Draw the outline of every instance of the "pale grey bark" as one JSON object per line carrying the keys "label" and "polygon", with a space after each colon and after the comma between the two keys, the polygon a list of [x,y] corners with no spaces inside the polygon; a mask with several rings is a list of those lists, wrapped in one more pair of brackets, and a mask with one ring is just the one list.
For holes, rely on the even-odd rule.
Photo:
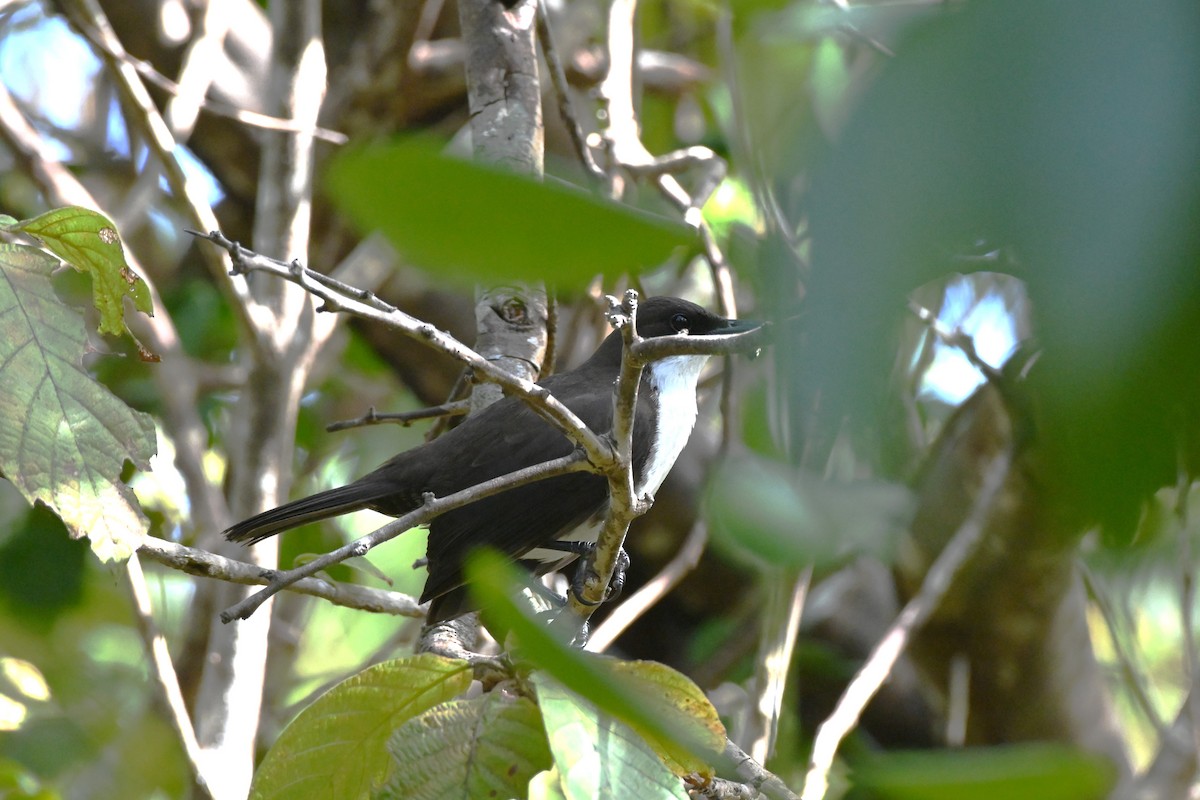
{"label": "pale grey bark", "polygon": [[[252,345],[248,353],[249,375],[234,411],[235,430],[229,440],[230,504],[234,517],[241,518],[277,505],[286,500],[291,478],[296,419],[301,397],[317,349],[329,333],[331,320],[318,320],[312,299],[297,286],[275,280],[251,284]],[[222,765],[221,797],[246,797],[253,773],[255,746],[263,695],[271,616],[269,605],[258,615],[226,625],[212,616],[206,666],[199,685],[196,707],[197,735],[207,757]],[[313,183],[313,134],[265,132],[253,239],[258,248],[290,258],[307,260]],[[326,67],[321,35],[320,0],[275,0],[269,10],[274,36],[268,90],[271,113],[299,122],[301,128],[314,128],[325,91]],[[251,550],[251,560],[273,568],[278,560],[278,541],[271,539]],[[229,606],[251,590],[222,584],[217,590],[217,606]]]}

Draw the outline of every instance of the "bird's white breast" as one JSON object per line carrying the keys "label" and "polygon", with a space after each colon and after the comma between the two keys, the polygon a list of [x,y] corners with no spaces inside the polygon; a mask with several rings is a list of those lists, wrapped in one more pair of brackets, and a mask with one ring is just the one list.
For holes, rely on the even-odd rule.
{"label": "bird's white breast", "polygon": [[708,357],[703,355],[682,355],[665,358],[649,365],[650,383],[657,395],[655,424],[657,434],[635,490],[638,496],[656,493],[689,439],[697,417],[697,382]]}
{"label": "bird's white breast", "polygon": [[[655,425],[657,434],[634,491],[639,497],[656,493],[688,441],[697,417],[697,382],[708,357],[701,355],[670,356],[648,366],[649,382],[656,395],[655,412]],[[602,514],[559,537],[559,541],[580,541],[595,542],[603,525]],[[521,558],[555,564],[557,569],[574,560],[574,555],[565,554],[560,550],[533,548]]]}

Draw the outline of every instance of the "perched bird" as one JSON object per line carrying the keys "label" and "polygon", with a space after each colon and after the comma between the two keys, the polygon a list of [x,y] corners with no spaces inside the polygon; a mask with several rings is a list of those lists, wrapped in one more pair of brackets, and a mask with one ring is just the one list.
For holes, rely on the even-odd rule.
{"label": "perched bird", "polygon": [[[426,492],[440,498],[514,471],[570,454],[575,447],[567,437],[518,398],[508,396],[475,413],[437,439],[397,455],[354,482],[263,512],[229,528],[224,535],[233,542],[254,543],[300,525],[366,508],[397,517],[420,507]],[[426,559],[429,573],[421,601],[431,601],[427,621],[440,622],[474,609],[467,598],[462,569],[467,554],[475,547],[489,545],[539,575],[564,567],[580,555],[580,543],[595,543],[608,505],[608,482],[602,475],[580,472],[553,477],[494,495],[440,515],[430,523]],[[688,440],[697,416],[697,383],[707,355],[675,355],[650,363],[644,368],[635,413],[632,443],[634,487],[638,497],[656,492]],[[592,356],[575,369],[553,375],[540,383],[594,431],[607,434],[612,428],[614,386],[622,359],[622,335],[616,331],[607,336]],[[722,318],[687,300],[657,296],[643,301],[636,316],[637,333],[644,338],[684,334],[692,336],[742,333],[758,327],[757,323]]]}

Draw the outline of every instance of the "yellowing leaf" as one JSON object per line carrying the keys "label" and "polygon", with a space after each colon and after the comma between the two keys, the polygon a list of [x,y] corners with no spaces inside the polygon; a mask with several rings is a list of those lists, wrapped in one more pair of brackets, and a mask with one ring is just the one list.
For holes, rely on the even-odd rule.
{"label": "yellowing leaf", "polygon": [[48,249],[79,271],[90,273],[92,279],[93,301],[101,316],[100,333],[119,335],[127,330],[124,320],[123,297],[131,296],[138,311],[153,315],[152,302],[147,284],[126,263],[120,238],[113,223],[100,213],[76,206],[66,206],[22,222],[16,227],[37,238]]}
{"label": "yellowing leaf", "polygon": [[139,545],[149,526],[130,488],[119,479],[126,460],[145,470],[156,448],[153,418],[131,409],[88,375],[81,362],[88,343],[81,318],[58,299],[48,278],[59,262],[36,249],[14,245],[0,245],[0,420],[0,470],[30,502],[42,502],[60,516],[74,537],[88,536],[93,550],[102,560],[125,558]]}
{"label": "yellowing leaf", "polygon": [[[613,660],[607,664],[614,676],[626,682],[654,711],[657,717],[669,725],[688,729],[712,751],[721,751],[725,745],[726,731],[718,713],[701,689],[685,675],[661,663],[650,661],[631,661]],[[695,773],[711,778],[714,773],[712,768],[704,761],[668,740],[659,739],[653,732],[643,730],[635,723],[631,726],[640,733],[674,773],[681,776]]]}

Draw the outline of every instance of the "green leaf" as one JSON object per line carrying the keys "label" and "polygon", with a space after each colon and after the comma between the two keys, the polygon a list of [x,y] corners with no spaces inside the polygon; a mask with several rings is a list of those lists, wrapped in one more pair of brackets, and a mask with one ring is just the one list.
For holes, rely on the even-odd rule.
{"label": "green leaf", "polygon": [[707,491],[707,508],[715,543],[765,569],[775,567],[813,565],[820,569],[832,568],[862,554],[869,554],[885,562],[891,562],[893,549],[910,518],[913,506],[911,495],[904,487],[880,481],[857,481],[845,484],[798,474],[783,465],[762,458],[746,457],[726,460],[714,472]]}
{"label": "green leaf", "polygon": [[691,231],[679,223],[658,218],[557,183],[538,182],[524,176],[443,155],[421,139],[345,150],[330,163],[326,185],[337,206],[364,231],[379,230],[414,264],[461,281],[543,280],[560,287],[581,287],[600,274],[614,275],[637,272],[662,263],[677,247],[693,240]]}
{"label": "green leaf", "polygon": [[561,777],[557,767],[553,767],[549,770],[543,771],[530,780],[528,791],[528,800],[567,800],[567,795],[563,792]]}
{"label": "green leaf", "polygon": [[570,800],[606,800],[610,798],[625,798],[685,800],[688,796],[680,781],[662,762],[637,733],[613,717],[598,710],[594,704],[567,690],[544,673],[536,672],[532,676],[563,793]]}
{"label": "green leaf", "polygon": [[517,585],[515,569],[495,552],[480,549],[467,561],[468,582],[491,618],[500,622],[515,635],[520,655],[553,677],[564,686],[653,738],[683,761],[685,752],[688,758],[721,768],[734,765],[725,763],[721,747],[714,747],[713,734],[704,715],[678,714],[662,698],[661,689],[629,676],[618,674],[611,659],[571,648],[557,639],[542,625],[525,616],[511,598],[510,587]]}
{"label": "green leaf", "polygon": [[473,675],[468,663],[427,654],[380,663],[348,678],[321,696],[295,718],[275,741],[255,776],[250,795],[253,800],[300,800],[336,797],[342,800],[364,798],[386,781],[392,761],[385,746],[389,737],[405,721],[467,690]]}
{"label": "green leaf", "polygon": [[[706,750],[721,751],[724,747],[727,733],[717,711],[704,693],[691,679],[674,669],[658,662],[643,660],[628,661],[613,660],[604,662],[614,676],[637,688],[641,695],[649,698],[651,712],[672,727],[687,727],[697,731],[705,740]],[[710,764],[669,740],[661,740],[651,731],[644,730],[634,723],[633,728],[641,734],[673,773],[679,776],[698,774],[710,779],[714,774]]]}
{"label": "green leaf", "polygon": [[103,560],[125,558],[139,545],[149,526],[131,490],[119,479],[126,460],[145,470],[156,448],[153,418],[131,409],[88,375],[80,360],[87,349],[87,336],[79,315],[59,301],[48,278],[59,262],[34,248],[0,244],[0,420],[0,469],[31,503],[40,501],[59,514],[74,537],[88,536],[94,551]]}
{"label": "green leaf", "polygon": [[873,790],[873,796],[893,800],[957,800],[962,797],[977,800],[1094,800],[1108,795],[1113,783],[1113,767],[1098,757],[1059,745],[1039,743],[956,750],[881,754],[854,765],[852,779],[856,787]]}
{"label": "green leaf", "polygon": [[153,316],[152,302],[148,286],[126,263],[120,238],[113,223],[100,213],[76,206],[67,206],[21,222],[17,227],[41,241],[48,249],[79,271],[90,273],[92,279],[93,301],[101,316],[99,332],[118,336],[127,331],[124,319],[123,297],[130,296],[136,309]]}
{"label": "green leaf", "polygon": [[480,697],[443,703],[409,720],[399,727],[387,742],[397,768],[386,786],[375,796],[380,800],[438,800],[523,797],[532,778],[550,766],[552,762],[540,711],[531,700],[494,690]]}

